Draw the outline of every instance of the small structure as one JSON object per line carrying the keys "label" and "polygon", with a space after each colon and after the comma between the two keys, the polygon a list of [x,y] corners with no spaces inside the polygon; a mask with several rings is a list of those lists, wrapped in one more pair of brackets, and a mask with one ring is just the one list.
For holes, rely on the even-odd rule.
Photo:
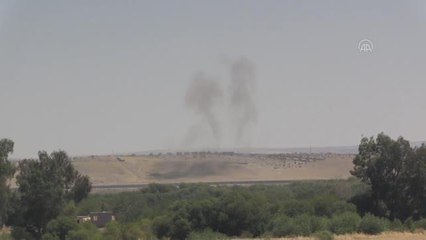
{"label": "small structure", "polygon": [[115,221],[115,215],[110,211],[104,211],[100,212],[92,212],[88,215],[90,216],[77,216],[77,223],[82,223],[87,222],[89,221],[93,223],[96,227],[101,228],[105,227],[109,222],[114,221]]}
{"label": "small structure", "polygon": [[77,216],[77,222],[78,224],[86,222],[91,220],[89,216]]}
{"label": "small structure", "polygon": [[112,212],[108,211],[103,211],[101,212],[92,212],[89,214],[91,222],[99,228],[102,228],[106,226],[106,224],[112,221],[115,221],[115,216]]}

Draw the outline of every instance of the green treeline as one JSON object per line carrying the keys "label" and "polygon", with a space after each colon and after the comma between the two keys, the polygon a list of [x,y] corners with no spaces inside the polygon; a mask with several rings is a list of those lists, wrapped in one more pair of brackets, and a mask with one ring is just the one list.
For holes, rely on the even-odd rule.
{"label": "green treeline", "polygon": [[[231,237],[265,237],[314,236],[320,239],[332,239],[334,234],[341,234],[359,232],[374,234],[389,230],[396,231],[412,231],[417,228],[426,229],[426,146],[413,147],[403,138],[394,140],[382,133],[374,138],[363,138],[359,146],[359,152],[354,159],[354,168],[351,172],[355,177],[345,180],[304,181],[286,185],[222,186],[211,186],[203,184],[172,184],[168,185],[152,184],[140,191],[109,194],[88,194],[91,185],[88,177],[77,172],[66,154],[60,151],[49,154],[40,151],[39,159],[22,161],[15,167],[7,160],[7,156],[13,149],[13,142],[6,140],[0,141],[0,214],[2,223],[12,227],[11,236],[0,234],[0,239],[86,240],[93,239],[130,240],[137,239],[225,239]],[[104,210],[114,212],[118,220],[110,223],[102,231],[90,223],[76,224],[76,216]],[[8,188],[7,180],[11,178],[16,171],[18,189],[14,192]]]}
{"label": "green treeline", "polygon": [[[108,224],[105,231],[101,232],[90,224],[84,225],[68,224],[66,238],[43,238],[47,239],[156,239],[224,239],[230,237],[272,237],[326,235],[360,232],[371,234],[376,234],[386,230],[401,231],[407,231],[426,227],[426,221],[421,219],[416,221],[409,219],[405,221],[383,218],[368,214],[361,215],[353,201],[354,197],[369,191],[369,187],[356,179],[348,180],[335,180],[312,182],[303,182],[277,186],[255,186],[215,187],[202,184],[190,184],[166,185],[152,184],[142,191],[113,194],[94,194],[76,205],[69,204],[62,216],[48,225],[66,225],[67,220],[70,224],[76,215],[84,215],[92,211],[112,210],[116,214],[118,221]],[[59,236],[61,227],[48,227],[47,235]]]}
{"label": "green treeline", "polygon": [[150,222],[150,228],[143,229],[149,236],[153,235],[158,238],[184,239],[199,236],[199,239],[204,239],[206,234],[216,237],[235,236],[247,237],[270,236],[287,236],[310,235],[317,232],[330,231],[337,233],[357,232],[361,219],[354,204],[347,202],[353,195],[365,191],[366,186],[355,179],[344,181],[332,181],[299,183],[277,186],[225,187],[215,187],[199,184],[161,185],[153,184],[142,191],[116,194],[94,195],[83,201],[77,207],[77,214],[105,209],[114,211],[121,223],[125,225],[137,222]]}
{"label": "green treeline", "polygon": [[[214,239],[234,236],[241,237],[270,237],[323,235],[340,234],[356,232],[362,232],[370,234],[376,234],[386,230],[403,231],[425,226],[424,220],[418,221],[408,220],[404,222],[398,219],[392,220],[375,216],[368,214],[360,215],[356,205],[352,201],[355,197],[368,192],[370,188],[356,179],[348,180],[335,180],[311,182],[303,182],[277,186],[223,187],[215,187],[199,184],[162,185],[154,184],[139,192],[133,192],[116,194],[94,195],[83,201],[76,208],[77,214],[83,214],[89,211],[111,210],[115,212],[122,228],[128,225],[139,224],[141,230],[146,238],[152,237],[168,239]],[[122,237],[116,239],[132,239]]]}

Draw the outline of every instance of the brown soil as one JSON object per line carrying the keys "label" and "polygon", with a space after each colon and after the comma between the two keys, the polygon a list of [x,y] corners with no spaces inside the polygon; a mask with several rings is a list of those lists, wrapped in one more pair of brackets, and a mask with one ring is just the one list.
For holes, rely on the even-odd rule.
{"label": "brown soil", "polygon": [[94,184],[124,184],[163,183],[241,181],[280,180],[304,180],[327,179],[344,179],[350,176],[349,172],[352,168],[353,155],[347,154],[246,154],[221,153],[183,153],[179,154],[165,154],[157,156],[99,156],[75,158],[74,163],[77,169],[83,173],[89,175]]}

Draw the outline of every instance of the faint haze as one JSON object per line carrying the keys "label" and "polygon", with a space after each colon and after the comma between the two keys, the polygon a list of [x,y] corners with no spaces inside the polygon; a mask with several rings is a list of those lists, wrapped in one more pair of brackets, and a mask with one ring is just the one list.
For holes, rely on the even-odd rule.
{"label": "faint haze", "polygon": [[[229,0],[207,1],[190,0],[184,1],[64,1],[42,0],[38,1],[0,0],[0,138],[7,137],[16,141],[13,158],[35,156],[38,150],[64,149],[73,155],[108,154],[114,152],[129,152],[156,149],[180,148],[183,144],[192,148],[222,147],[227,148],[282,148],[334,146],[352,146],[357,144],[362,136],[369,136],[382,131],[393,137],[401,135],[412,141],[426,140],[426,94],[425,68],[426,46],[426,4],[419,0],[339,1]],[[357,50],[360,39],[370,39],[374,44],[373,54],[363,54]]]}

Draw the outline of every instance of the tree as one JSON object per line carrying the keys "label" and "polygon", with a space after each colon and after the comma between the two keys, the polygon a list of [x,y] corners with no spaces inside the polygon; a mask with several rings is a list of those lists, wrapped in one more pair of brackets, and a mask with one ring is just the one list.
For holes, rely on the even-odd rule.
{"label": "tree", "polygon": [[426,147],[423,143],[421,146],[413,149],[412,157],[407,160],[406,168],[406,172],[404,175],[405,189],[404,193],[406,197],[405,199],[408,209],[408,214],[416,219],[426,216],[426,208],[424,204],[426,201]]}
{"label": "tree", "polygon": [[271,223],[272,232],[274,236],[278,237],[291,236],[295,236],[296,234],[296,227],[293,222],[293,220],[289,217],[285,215],[280,215],[274,219]]}
{"label": "tree", "polygon": [[330,227],[330,228],[334,233],[339,234],[344,234],[349,233],[356,232],[361,221],[361,217],[356,213],[350,212],[346,212],[341,214],[335,215],[331,218]]}
{"label": "tree", "polygon": [[368,234],[378,234],[384,231],[385,229],[385,220],[370,214],[366,214],[362,219],[359,225],[359,231]]}
{"label": "tree", "polygon": [[122,228],[120,224],[116,221],[111,221],[111,222],[107,224],[103,233],[103,238],[107,240],[122,240],[123,238]]}
{"label": "tree", "polygon": [[217,229],[213,229],[231,236],[239,236],[244,230],[256,236],[263,232],[266,226],[266,220],[269,216],[267,215],[266,200],[260,195],[242,191],[236,191],[234,192],[228,192],[223,195],[218,202],[217,207],[218,211],[217,222]]}
{"label": "tree", "polygon": [[69,240],[99,240],[103,239],[101,234],[99,230],[90,222],[86,222],[81,224],[80,224],[78,228],[69,232],[66,239]]}
{"label": "tree", "polygon": [[152,227],[153,231],[157,238],[161,239],[170,235],[171,229],[171,222],[168,216],[158,216],[153,220]]}
{"label": "tree", "polygon": [[47,224],[46,231],[49,234],[56,237],[60,240],[65,240],[69,232],[77,229],[78,228],[78,224],[77,223],[73,217],[69,217],[61,216],[57,218],[52,220]]}
{"label": "tree", "polygon": [[73,200],[77,203],[81,202],[82,200],[86,198],[91,190],[91,184],[90,180],[88,176],[77,173],[74,186],[72,190]]}
{"label": "tree", "polygon": [[359,146],[359,152],[353,160],[354,168],[350,173],[359,178],[364,182],[371,186],[371,192],[370,196],[375,214],[388,217],[392,219],[396,218],[405,219],[411,217],[418,218],[426,213],[423,205],[426,199],[426,146],[412,148],[407,140],[401,137],[396,140],[394,140],[382,133],[375,138],[363,138]]}
{"label": "tree", "polygon": [[18,212],[23,216],[15,218],[20,220],[14,224],[25,228],[28,232],[32,233],[35,238],[39,239],[45,231],[47,223],[58,216],[67,202],[71,200],[80,200],[87,196],[91,185],[86,176],[82,176],[73,166],[69,158],[65,152],[61,151],[54,152],[50,155],[43,151],[39,153],[39,160],[22,160],[19,164],[19,173],[17,177],[18,192],[19,198],[17,206],[20,210]]}
{"label": "tree", "polygon": [[8,155],[13,152],[14,142],[8,139],[1,139],[0,142],[0,226],[3,225],[7,217],[7,210],[9,203],[10,191],[9,184],[9,180],[13,177],[14,173],[14,167],[8,159]]}

